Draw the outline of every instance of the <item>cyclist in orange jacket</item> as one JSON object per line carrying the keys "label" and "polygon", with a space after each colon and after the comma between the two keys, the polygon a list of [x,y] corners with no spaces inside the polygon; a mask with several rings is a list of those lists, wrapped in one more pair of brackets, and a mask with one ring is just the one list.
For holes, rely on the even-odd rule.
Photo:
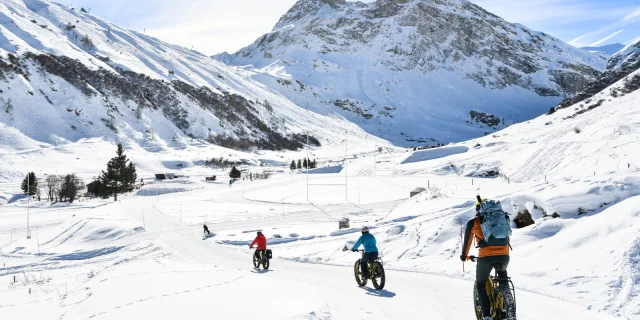
{"label": "cyclist in orange jacket", "polygon": [[476,206],[477,215],[468,221],[465,232],[464,242],[462,244],[462,252],[460,259],[464,262],[469,258],[468,254],[474,240],[474,238],[479,248],[476,273],[476,289],[478,293],[478,299],[482,309],[483,319],[491,320],[490,311],[490,302],[485,286],[488,279],[493,268],[497,270],[499,277],[503,278],[507,278],[507,269],[510,259],[508,242],[505,244],[495,245],[486,241],[481,227],[482,219],[480,212],[482,204],[477,201]]}

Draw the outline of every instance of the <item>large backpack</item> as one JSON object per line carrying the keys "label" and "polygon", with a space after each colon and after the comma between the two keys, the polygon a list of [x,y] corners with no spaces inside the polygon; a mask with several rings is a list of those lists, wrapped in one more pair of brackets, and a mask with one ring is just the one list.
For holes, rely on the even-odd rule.
{"label": "large backpack", "polygon": [[481,247],[488,246],[504,246],[509,244],[509,238],[512,234],[509,216],[506,212],[503,211],[500,201],[487,200],[481,203],[479,214],[480,222],[484,237],[484,243],[481,244]]}

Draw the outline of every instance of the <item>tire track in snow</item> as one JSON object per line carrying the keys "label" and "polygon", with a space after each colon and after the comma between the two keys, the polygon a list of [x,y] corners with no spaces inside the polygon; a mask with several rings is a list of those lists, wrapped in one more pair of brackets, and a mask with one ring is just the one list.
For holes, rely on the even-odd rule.
{"label": "tire track in snow", "polygon": [[[143,298],[129,303],[117,306],[108,311],[106,311],[96,314],[94,314],[88,317],[89,319],[104,315],[112,311],[130,306],[139,303],[151,300],[179,295],[194,292],[200,291],[211,288],[219,287],[225,285],[230,284],[241,279],[245,277],[244,275],[235,278],[218,284],[202,286],[200,287],[165,294]],[[86,300],[81,301],[80,303]],[[59,318],[62,319],[63,317]]]}

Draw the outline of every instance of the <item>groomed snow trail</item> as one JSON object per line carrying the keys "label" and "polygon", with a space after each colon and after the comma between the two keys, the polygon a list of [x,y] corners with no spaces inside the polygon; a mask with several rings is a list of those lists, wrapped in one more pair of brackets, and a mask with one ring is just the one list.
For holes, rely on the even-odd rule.
{"label": "groomed snow trail", "polygon": [[[0,246],[3,261],[9,261],[7,266],[0,269],[0,280],[10,282],[13,277],[33,277],[33,282],[14,285],[0,291],[0,313],[8,319],[184,319],[196,317],[214,317],[218,319],[446,319],[473,319],[472,304],[473,282],[468,279],[474,264],[467,263],[467,273],[456,279],[457,269],[448,276],[434,274],[443,271],[420,268],[419,259],[433,253],[426,248],[412,248],[433,236],[431,231],[418,231],[418,240],[406,234],[407,245],[387,242],[383,236],[379,240],[383,251],[397,245],[403,250],[421,250],[416,259],[407,254],[406,262],[416,260],[411,272],[391,268],[393,261],[388,261],[386,289],[377,292],[370,285],[360,289],[354,280],[352,263],[359,258],[358,254],[337,252],[344,240],[356,240],[358,232],[335,234],[337,220],[344,216],[351,216],[353,227],[363,223],[378,225],[373,234],[382,236],[385,228],[396,230],[392,237],[416,227],[414,219],[437,228],[465,208],[464,200],[453,198],[440,204],[444,209],[429,203],[432,214],[414,217],[411,212],[395,212],[406,190],[396,190],[410,180],[375,177],[351,178],[354,186],[362,188],[364,200],[367,187],[384,191],[362,205],[343,202],[328,189],[315,204],[303,203],[300,185],[306,177],[277,177],[264,181],[240,182],[232,187],[193,181],[183,183],[190,191],[152,196],[127,195],[115,203],[98,202],[63,214],[58,219],[55,209],[37,211],[33,217],[41,247],[36,250],[34,240]],[[577,304],[559,293],[553,297],[525,291],[517,274],[514,279],[517,291],[519,319],[619,319],[610,315],[589,310],[587,303]],[[263,229],[270,239],[279,232],[291,241],[291,234],[298,232],[304,235],[293,242],[270,246],[275,256],[268,271],[252,269],[251,256],[254,252],[245,245],[226,245],[225,239],[242,240],[252,238],[256,229]],[[448,178],[449,189],[467,193],[465,179]],[[17,226],[24,215],[15,206],[9,215],[0,218]],[[319,251],[341,255],[346,264],[320,258]],[[203,240],[201,224],[205,219],[214,236]],[[318,183],[343,177],[330,176],[311,178]],[[293,261],[292,245],[298,247],[300,262]],[[500,184],[499,180],[485,180],[483,184]],[[286,197],[278,189],[286,182]],[[307,235],[319,235],[309,241],[302,239]],[[166,183],[167,187],[175,188],[176,183]],[[512,276],[518,272],[515,261]],[[278,203],[283,197],[291,202]],[[33,287],[33,295],[26,293]]]}
{"label": "groomed snow trail", "polygon": [[[118,318],[125,317],[142,309],[148,318],[166,318],[167,314],[191,314],[230,315],[237,319],[247,319],[257,317],[265,319],[410,319],[416,318],[441,319],[473,319],[471,295],[473,282],[423,273],[387,270],[387,285],[384,291],[376,291],[371,286],[360,288],[356,285],[351,267],[293,262],[277,258],[278,248],[273,248],[276,257],[268,271],[254,270],[251,264],[252,250],[219,245],[214,241],[215,237],[205,240],[200,237],[198,229],[184,225],[155,208],[156,199],[138,200],[126,199],[121,204],[124,211],[144,211],[144,221],[147,232],[138,237],[153,241],[181,262],[195,265],[212,267],[219,271],[195,278],[196,282],[187,285],[190,289],[180,291],[179,303],[175,303],[171,295],[147,300],[143,299],[96,316],[97,319]],[[585,307],[557,299],[519,290],[517,294],[519,319],[614,319],[614,317],[587,311]],[[270,221],[261,220],[209,225],[213,232],[241,228],[249,230],[263,228],[265,224],[282,222],[305,221],[312,219],[329,219],[324,213],[304,214],[274,219]],[[225,199],[244,203],[253,201],[244,200],[234,191],[222,191]],[[229,281],[217,285],[203,286],[201,281],[205,283],[217,278],[218,274]],[[359,257],[353,253],[354,262]],[[336,206],[324,206],[329,210]],[[142,216],[131,215],[137,219]]]}

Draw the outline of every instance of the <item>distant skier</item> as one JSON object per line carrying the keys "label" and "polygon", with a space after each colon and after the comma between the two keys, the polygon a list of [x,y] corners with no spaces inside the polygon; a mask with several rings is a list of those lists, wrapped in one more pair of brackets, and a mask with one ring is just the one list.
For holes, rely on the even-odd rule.
{"label": "distant skier", "polygon": [[206,224],[204,225],[203,226],[205,237],[206,235],[207,237],[210,236],[210,232]]}

